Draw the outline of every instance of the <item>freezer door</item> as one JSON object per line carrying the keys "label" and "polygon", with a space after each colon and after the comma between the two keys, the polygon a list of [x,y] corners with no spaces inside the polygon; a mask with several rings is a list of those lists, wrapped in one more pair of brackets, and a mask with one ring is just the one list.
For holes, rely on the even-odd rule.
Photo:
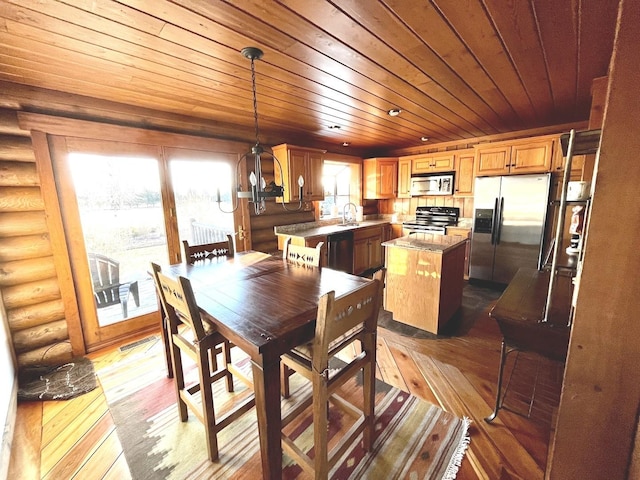
{"label": "freezer door", "polygon": [[496,207],[500,192],[501,177],[478,177],[475,182],[474,191],[474,222],[471,240],[469,275],[471,279],[492,280],[493,276],[495,245],[495,218],[497,214]]}
{"label": "freezer door", "polygon": [[502,178],[500,200],[500,215],[496,241],[493,275],[492,281],[502,283],[509,283],[520,267],[539,268],[549,194],[550,174],[538,175],[506,176]]}

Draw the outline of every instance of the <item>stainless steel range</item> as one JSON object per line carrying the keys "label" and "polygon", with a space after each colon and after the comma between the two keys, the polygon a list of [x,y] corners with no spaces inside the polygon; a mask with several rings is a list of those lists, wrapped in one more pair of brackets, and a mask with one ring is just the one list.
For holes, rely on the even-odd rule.
{"label": "stainless steel range", "polygon": [[446,234],[446,226],[457,226],[460,213],[460,209],[456,207],[424,206],[419,206],[416,210],[416,220],[403,223],[403,230],[405,234],[418,233]]}

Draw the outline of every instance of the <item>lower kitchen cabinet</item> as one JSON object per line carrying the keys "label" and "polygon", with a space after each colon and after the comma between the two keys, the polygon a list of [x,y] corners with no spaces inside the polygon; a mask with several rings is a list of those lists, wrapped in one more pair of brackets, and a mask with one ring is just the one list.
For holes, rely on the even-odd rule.
{"label": "lower kitchen cabinet", "polygon": [[376,226],[376,227],[357,229],[354,233],[354,249],[353,274],[360,274],[369,269],[382,266],[383,262],[383,252],[382,248],[383,236],[383,226]]}
{"label": "lower kitchen cabinet", "polygon": [[389,233],[385,241],[390,240],[404,236],[403,235],[403,225],[401,224],[390,224],[389,227]]}

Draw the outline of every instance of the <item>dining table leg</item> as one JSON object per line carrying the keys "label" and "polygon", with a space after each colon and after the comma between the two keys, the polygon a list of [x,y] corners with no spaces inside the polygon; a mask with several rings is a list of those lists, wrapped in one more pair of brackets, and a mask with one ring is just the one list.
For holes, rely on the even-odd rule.
{"label": "dining table leg", "polygon": [[252,366],[255,398],[261,453],[263,476],[264,480],[274,480],[282,478],[282,461],[281,430],[282,426],[280,396],[280,361],[277,357],[271,361],[267,361],[263,358],[261,363],[252,360]]}

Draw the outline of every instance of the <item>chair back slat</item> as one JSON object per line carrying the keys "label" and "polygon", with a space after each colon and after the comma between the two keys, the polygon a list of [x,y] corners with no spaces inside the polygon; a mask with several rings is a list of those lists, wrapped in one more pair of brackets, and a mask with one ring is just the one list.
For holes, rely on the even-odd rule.
{"label": "chair back slat", "polygon": [[160,268],[157,264],[152,263],[152,270],[158,293],[166,315],[169,319],[171,330],[177,333],[177,328],[180,323],[184,323],[192,329],[197,340],[202,340],[205,336],[205,331],[200,314],[191,285],[189,280],[180,276],[176,279],[167,276],[162,273]]}
{"label": "chair back slat", "polygon": [[198,245],[189,245],[188,241],[182,240],[184,252],[184,261],[189,264],[193,264],[218,257],[224,256],[227,257],[234,257],[234,249],[233,240],[231,235],[227,235],[227,241],[210,243]]}
{"label": "chair back slat", "polygon": [[319,371],[326,369],[328,364],[329,346],[331,342],[346,334],[354,329],[358,329],[366,332],[375,333],[377,326],[377,322],[384,286],[385,269],[380,269],[374,276],[372,280],[350,293],[336,298],[334,290],[322,297],[319,302],[316,326],[316,332],[313,345],[313,366]]}
{"label": "chair back slat", "polygon": [[324,242],[320,242],[314,247],[310,247],[295,245],[291,245],[291,237],[287,237],[285,241],[283,253],[283,258],[289,262],[292,263],[316,267],[320,267],[321,253],[321,249]]}

